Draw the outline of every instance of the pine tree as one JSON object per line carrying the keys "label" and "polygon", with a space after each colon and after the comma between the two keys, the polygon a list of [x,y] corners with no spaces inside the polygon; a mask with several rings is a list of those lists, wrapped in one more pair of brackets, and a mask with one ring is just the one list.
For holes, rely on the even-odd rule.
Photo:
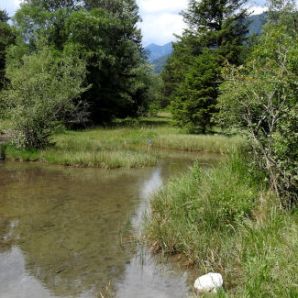
{"label": "pine tree", "polygon": [[[165,69],[163,76],[172,105],[175,117],[180,125],[192,126],[196,131],[205,132],[210,125],[212,114],[217,111],[213,108],[208,109],[208,102],[212,106],[216,103],[220,81],[220,76],[221,68],[226,62],[237,65],[242,64],[246,37],[248,31],[246,22],[247,12],[243,7],[245,0],[191,0],[189,4],[188,10],[183,13],[184,18],[188,26],[183,35],[174,47],[174,53]],[[209,57],[214,56],[213,62],[216,61],[217,67],[212,66],[213,70],[217,69],[216,81],[213,76],[209,76],[209,70],[201,62],[196,64],[194,61],[202,61],[196,59],[201,55],[205,56],[207,51]],[[196,84],[197,76],[193,76],[196,73],[205,78],[203,84]],[[188,104],[185,104],[185,97],[180,90],[184,90],[185,94],[193,94],[187,100]],[[178,111],[174,111],[177,106],[180,107]],[[199,111],[204,107],[204,112]],[[206,103],[206,95],[209,99]],[[211,92],[207,95],[206,90]],[[191,78],[195,80],[193,84]],[[211,81],[206,80],[209,77]],[[199,104],[202,99],[203,103]]]}
{"label": "pine tree", "polygon": [[247,0],[205,0],[203,1],[191,0],[187,11],[183,14],[185,21],[190,27],[185,31],[189,34],[196,36],[197,40],[197,45],[201,48],[207,47],[210,48],[219,49],[221,55],[223,55],[229,62],[237,64],[237,59],[239,62],[239,52],[242,48],[248,32],[246,19],[247,15],[247,10],[242,8],[246,1]]}
{"label": "pine tree", "polygon": [[1,10],[0,11],[0,90],[2,89],[5,83],[5,77],[6,57],[6,53],[9,46],[14,43],[15,37],[14,33],[13,33],[12,29],[7,22],[8,22],[9,18],[6,12]]}

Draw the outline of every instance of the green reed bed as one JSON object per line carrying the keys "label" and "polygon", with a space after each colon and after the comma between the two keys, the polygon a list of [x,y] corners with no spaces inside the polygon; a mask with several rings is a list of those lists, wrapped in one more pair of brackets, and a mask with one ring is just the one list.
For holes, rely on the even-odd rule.
{"label": "green reed bed", "polygon": [[89,152],[79,151],[65,151],[57,149],[51,149],[39,151],[19,150],[8,146],[6,150],[6,156],[8,160],[20,161],[43,162],[60,165],[79,167],[95,167],[109,169],[122,168],[120,167],[133,168],[150,166],[154,166],[157,161],[156,157],[145,153],[129,151],[93,151]]}
{"label": "green reed bed", "polygon": [[152,201],[152,218],[146,223],[146,235],[154,251],[169,255],[183,255],[199,274],[215,271],[223,273],[225,284],[225,292],[218,295],[222,297],[298,297],[298,270],[295,264],[298,257],[298,212],[294,211],[290,214],[282,210],[276,198],[266,190],[266,186],[262,175],[258,173],[240,156],[236,154],[213,169],[203,172],[195,165],[190,172],[171,181]]}
{"label": "green reed bed", "polygon": [[222,154],[230,152],[234,150],[243,142],[242,138],[237,136],[231,137],[226,136],[222,135],[199,135],[177,134],[168,134],[164,135],[160,135],[154,140],[154,144],[156,147],[170,149],[174,150],[191,151],[200,151],[214,153],[218,153]]}
{"label": "green reed bed", "polygon": [[156,165],[158,157],[165,155],[164,150],[160,152],[160,149],[190,152],[202,152],[219,154],[228,152],[242,141],[239,137],[209,136],[202,136],[186,135],[179,129],[174,127],[163,125],[157,126],[144,125],[144,126],[104,128],[99,128],[81,131],[67,131],[55,135],[52,140],[53,145],[49,148],[44,150],[20,150],[12,146],[8,146],[6,150],[6,157],[11,160],[28,161],[38,161],[71,166],[110,168],[128,167],[131,168],[150,166]]}
{"label": "green reed bed", "polygon": [[220,153],[227,153],[232,151],[244,142],[241,137],[237,136],[230,137],[221,135],[191,135],[185,134],[179,129],[172,127],[164,127],[163,126],[150,128],[144,127],[136,127],[108,129],[97,129],[81,132],[69,132],[56,136],[54,139],[59,147],[70,150],[75,149],[84,150],[119,148],[123,148],[133,146],[147,146],[164,149],[184,151]]}

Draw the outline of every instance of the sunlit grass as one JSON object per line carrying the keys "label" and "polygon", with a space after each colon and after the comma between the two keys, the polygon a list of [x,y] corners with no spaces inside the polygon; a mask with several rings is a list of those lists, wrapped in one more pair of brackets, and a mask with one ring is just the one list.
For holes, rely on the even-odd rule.
{"label": "sunlit grass", "polygon": [[152,245],[153,251],[160,252],[167,255],[183,255],[189,265],[193,265],[198,275],[213,271],[222,273],[224,280],[225,293],[221,293],[217,297],[297,297],[298,289],[298,270],[295,261],[298,257],[298,210],[289,213],[281,208],[278,199],[268,191],[262,175],[255,170],[238,154],[222,162],[219,166],[204,172],[197,166],[183,176],[173,179],[152,201],[152,218],[147,222],[146,232],[147,238]]}
{"label": "sunlit grass", "polygon": [[[8,146],[6,152],[6,157],[11,160],[28,161],[38,161],[71,166],[92,167],[108,168],[131,167],[142,167],[155,165],[159,156],[165,156],[164,150],[192,152],[199,152],[220,154],[227,153],[243,142],[241,138],[237,137],[230,137],[218,135],[188,135],[181,129],[169,125],[169,115],[166,114],[161,117],[156,117],[140,119],[136,125],[126,125],[124,121],[120,121],[111,128],[97,128],[80,131],[67,131],[54,135],[51,140],[53,145],[49,148],[44,150],[19,150],[12,146]],[[160,149],[164,152],[159,153]]]}
{"label": "sunlit grass", "polygon": [[6,150],[6,155],[9,160],[20,161],[37,161],[68,166],[81,167],[96,167],[109,169],[122,168],[120,167],[131,168],[153,166],[156,164],[157,160],[155,156],[144,153],[125,150],[119,151],[106,151],[108,150],[100,151],[65,151],[58,149],[50,149],[38,151],[20,150],[10,146],[8,146]]}
{"label": "sunlit grass", "polygon": [[154,140],[154,145],[158,147],[163,148],[175,150],[192,151],[201,151],[215,153],[227,153],[231,152],[237,148],[243,143],[243,139],[239,137],[229,137],[221,135],[198,135],[176,134],[169,134],[165,135],[159,136]]}

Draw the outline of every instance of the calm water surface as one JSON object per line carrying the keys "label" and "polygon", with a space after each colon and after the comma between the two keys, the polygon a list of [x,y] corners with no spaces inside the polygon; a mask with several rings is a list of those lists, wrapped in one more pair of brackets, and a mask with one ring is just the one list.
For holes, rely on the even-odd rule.
{"label": "calm water surface", "polygon": [[163,264],[150,255],[147,249],[140,246],[133,239],[132,234],[140,234],[144,215],[148,211],[149,201],[153,193],[161,187],[169,177],[176,175],[187,169],[196,157],[204,164],[215,161],[216,157],[179,154],[171,158],[165,158],[154,168],[123,170],[80,169],[36,164],[0,163],[0,298],[96,297],[186,297],[188,292],[187,274],[169,265]]}

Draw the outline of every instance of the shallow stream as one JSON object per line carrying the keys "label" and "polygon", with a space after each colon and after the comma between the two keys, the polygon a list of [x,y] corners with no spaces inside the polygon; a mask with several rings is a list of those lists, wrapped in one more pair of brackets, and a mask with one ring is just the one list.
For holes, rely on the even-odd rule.
{"label": "shallow stream", "polygon": [[192,154],[175,154],[174,157],[163,158],[155,168],[110,170],[69,168],[32,163],[0,163],[0,298],[97,297],[121,297],[125,298],[140,297],[186,297],[189,290],[187,273],[173,265],[164,263],[152,256],[147,249],[138,244],[133,236],[141,232],[144,215],[149,209],[150,198],[169,178],[185,171],[193,162],[196,157],[204,166],[217,160],[214,156],[196,156]]}

